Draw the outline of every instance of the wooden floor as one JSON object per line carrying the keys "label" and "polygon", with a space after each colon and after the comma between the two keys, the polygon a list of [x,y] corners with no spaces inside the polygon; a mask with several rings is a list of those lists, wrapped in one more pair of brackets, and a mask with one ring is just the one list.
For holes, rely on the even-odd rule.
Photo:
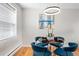
{"label": "wooden floor", "polygon": [[[33,52],[32,48],[30,47],[23,47],[17,51],[14,55],[15,56],[32,56]],[[74,53],[75,56],[79,56],[79,47]],[[56,49],[54,48],[52,48],[52,51]]]}

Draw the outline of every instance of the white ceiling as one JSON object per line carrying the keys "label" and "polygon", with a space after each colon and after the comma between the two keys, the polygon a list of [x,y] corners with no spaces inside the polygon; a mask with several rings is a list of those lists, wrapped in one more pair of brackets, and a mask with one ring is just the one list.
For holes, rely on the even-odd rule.
{"label": "white ceiling", "polygon": [[58,6],[63,9],[79,9],[79,3],[19,3],[22,8],[33,8],[40,9],[44,9],[49,6]]}

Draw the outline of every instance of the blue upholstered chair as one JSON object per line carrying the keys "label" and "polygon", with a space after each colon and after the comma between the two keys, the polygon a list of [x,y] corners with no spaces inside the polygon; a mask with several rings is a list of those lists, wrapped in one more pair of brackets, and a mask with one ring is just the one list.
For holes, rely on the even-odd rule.
{"label": "blue upholstered chair", "polygon": [[73,56],[73,52],[77,49],[78,45],[78,44],[71,42],[69,42],[69,47],[58,48],[53,52],[56,54],[60,56]]}
{"label": "blue upholstered chair", "polygon": [[42,39],[42,43],[48,43],[48,41],[47,37],[42,37],[43,41]]}
{"label": "blue upholstered chair", "polygon": [[49,44],[58,48],[63,46],[64,43],[56,42],[55,43],[51,43]]}
{"label": "blue upholstered chair", "polygon": [[49,43],[52,45],[56,47],[62,47],[64,43],[64,38],[62,37],[54,37],[54,39],[55,43]]}
{"label": "blue upholstered chair", "polygon": [[47,37],[43,37],[39,36],[35,38],[35,41],[39,41],[43,43],[48,43]]}
{"label": "blue upholstered chair", "polygon": [[47,47],[43,47],[46,45],[44,44],[45,45],[41,44],[43,45],[40,44],[36,45],[38,44],[35,45],[34,41],[31,45],[32,45],[33,52],[33,56],[51,56],[51,52],[49,51]]}
{"label": "blue upholstered chair", "polygon": [[62,43],[64,43],[64,38],[59,36],[55,37],[54,36],[54,41]]}
{"label": "blue upholstered chair", "polygon": [[35,42],[36,41],[43,38],[39,36],[35,38]]}

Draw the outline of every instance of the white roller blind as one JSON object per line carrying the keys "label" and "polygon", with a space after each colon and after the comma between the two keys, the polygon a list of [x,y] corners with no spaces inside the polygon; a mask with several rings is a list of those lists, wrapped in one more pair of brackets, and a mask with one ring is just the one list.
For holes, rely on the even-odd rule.
{"label": "white roller blind", "polygon": [[12,6],[6,3],[0,3],[0,40],[2,40],[16,35],[16,9]]}

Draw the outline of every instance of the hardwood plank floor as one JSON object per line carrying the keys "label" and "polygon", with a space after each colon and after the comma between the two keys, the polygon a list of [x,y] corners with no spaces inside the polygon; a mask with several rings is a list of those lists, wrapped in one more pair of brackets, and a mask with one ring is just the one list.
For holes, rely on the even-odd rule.
{"label": "hardwood plank floor", "polygon": [[32,52],[33,54],[32,48],[28,47],[23,47],[17,51],[14,55],[15,56],[32,56]]}
{"label": "hardwood plank floor", "polygon": [[[23,47],[17,51],[14,55],[15,56],[32,56],[33,54],[32,55],[33,51],[31,47]],[[79,47],[74,53],[75,56],[79,56]],[[52,48],[52,51],[56,49],[54,48]]]}

